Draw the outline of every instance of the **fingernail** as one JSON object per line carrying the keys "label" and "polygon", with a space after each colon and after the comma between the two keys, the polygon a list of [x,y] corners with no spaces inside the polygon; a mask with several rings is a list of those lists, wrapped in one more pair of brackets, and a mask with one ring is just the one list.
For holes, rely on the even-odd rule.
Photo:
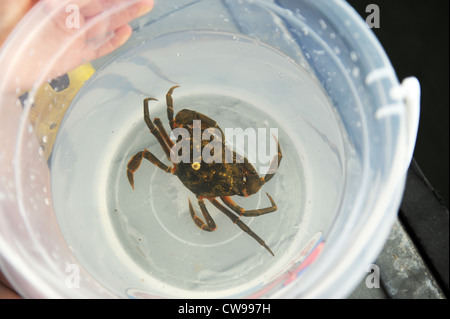
{"label": "fingernail", "polygon": [[151,4],[147,3],[142,5],[143,6],[139,9],[138,14],[139,17],[144,15],[151,11],[153,8],[153,1]]}

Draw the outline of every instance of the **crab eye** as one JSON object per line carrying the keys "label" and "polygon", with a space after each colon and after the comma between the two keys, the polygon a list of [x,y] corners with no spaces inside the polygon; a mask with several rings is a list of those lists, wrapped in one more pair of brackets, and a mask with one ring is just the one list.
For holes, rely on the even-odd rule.
{"label": "crab eye", "polygon": [[201,165],[199,162],[194,162],[195,163],[192,163],[191,167],[193,168],[191,169],[198,170],[199,170]]}

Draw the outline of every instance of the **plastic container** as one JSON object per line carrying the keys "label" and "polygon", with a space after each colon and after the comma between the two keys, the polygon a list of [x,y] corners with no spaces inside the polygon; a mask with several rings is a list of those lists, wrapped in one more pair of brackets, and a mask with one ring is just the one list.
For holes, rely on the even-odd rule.
{"label": "plastic container", "polygon": [[[114,14],[137,1],[122,1],[79,28],[73,28],[58,48],[37,61],[31,60],[54,36],[48,31],[58,12],[75,12],[65,0],[51,11],[42,3],[38,4],[17,27],[0,52],[0,133],[0,254],[1,268],[19,293],[26,297],[183,297],[256,297],[315,298],[346,297],[364,276],[384,244],[399,207],[418,128],[420,87],[416,79],[411,78],[399,83],[384,51],[364,21],[343,1],[155,1],[154,10],[133,22],[133,35],[126,44],[112,53],[42,86],[61,57],[75,56],[83,63],[90,58],[73,51],[80,35],[91,27],[114,22]],[[160,116],[166,125],[164,94],[175,84],[181,85],[173,93],[175,113],[188,105],[211,116],[225,127],[235,125],[278,129],[283,158],[276,175],[260,192],[239,203],[246,207],[267,207],[266,191],[277,201],[278,212],[243,220],[263,238],[275,253],[273,257],[211,206],[207,206],[219,228],[208,234],[193,226],[187,204],[188,193],[178,186],[176,177],[169,179],[150,165],[136,172],[136,191],[132,192],[125,175],[126,164],[134,153],[146,146],[160,156],[142,118],[142,99],[153,96],[161,101],[150,105],[152,116]],[[88,40],[88,45],[99,47],[111,39],[111,33]]]}

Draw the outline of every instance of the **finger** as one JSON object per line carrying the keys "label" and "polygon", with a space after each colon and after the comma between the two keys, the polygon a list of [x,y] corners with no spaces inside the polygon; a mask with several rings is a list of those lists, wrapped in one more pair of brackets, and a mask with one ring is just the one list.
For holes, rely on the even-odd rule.
{"label": "finger", "polygon": [[80,5],[80,12],[85,18],[89,18],[97,15],[115,6],[119,6],[126,7],[136,6],[139,10],[143,11],[137,16],[139,16],[148,12],[152,9],[154,4],[154,0],[95,0],[91,0],[83,4],[85,5]]}
{"label": "finger", "polygon": [[91,61],[110,53],[122,45],[128,40],[132,33],[132,28],[128,25],[124,25],[109,33],[104,35],[104,37],[83,42],[69,48],[67,51],[73,58],[68,59],[64,56],[59,60],[55,64],[58,68],[50,72],[49,77],[54,77],[62,73],[72,69],[81,64],[87,61]]}
{"label": "finger", "polygon": [[[105,1],[93,0],[86,2],[83,6],[80,7],[80,13],[86,18],[88,18],[99,14],[104,11],[107,7]],[[110,1],[109,2],[109,6],[113,6],[115,5],[120,1],[116,0]]]}
{"label": "finger", "polygon": [[82,8],[87,6],[91,4],[92,2],[96,2],[99,0],[62,0],[64,1],[58,0],[39,0],[44,3],[46,9],[48,10],[52,10],[56,9],[60,10],[64,10],[69,4],[77,6],[78,8]]}
{"label": "finger", "polygon": [[[85,20],[84,16],[80,12],[80,8],[93,0],[75,0],[71,1],[65,0],[66,1],[56,0],[42,0],[43,6],[42,12],[45,13],[45,19],[48,26],[42,28],[42,29],[49,28],[56,28],[52,31],[60,30],[64,34],[68,34],[68,35],[76,33],[78,29],[84,26]],[[68,21],[73,19],[78,21],[79,26],[73,27],[68,26]]]}
{"label": "finger", "polygon": [[107,42],[101,46],[94,52],[93,51],[94,57],[93,59],[106,55],[113,51],[125,43],[130,37],[132,33],[132,28],[128,25],[126,24],[114,30],[114,36]]}
{"label": "finger", "polygon": [[[84,31],[88,39],[94,38],[114,30],[136,18],[148,12],[153,8],[154,0],[73,0],[69,1],[53,0],[42,0],[44,4],[44,8],[47,15],[55,25],[65,33],[69,34],[76,32],[80,27],[82,28],[90,21],[92,21],[91,26],[88,26],[88,30]],[[79,22],[79,27],[73,28],[67,27],[67,20],[76,17]]]}
{"label": "finger", "polygon": [[85,1],[85,3],[84,4],[80,6],[80,11],[83,16],[87,18],[97,15],[103,12],[108,9],[113,7],[117,5],[128,5],[125,3],[129,2],[130,3],[140,1],[138,0],[88,0],[90,1]]}
{"label": "finger", "polygon": [[144,0],[132,3],[132,1],[128,4],[122,2],[115,7],[109,6],[102,14],[106,12],[107,16],[103,16],[97,15],[86,18],[86,23],[90,22],[94,24],[86,32],[87,39],[92,39],[109,32],[115,30],[150,11],[153,7],[153,0]]}
{"label": "finger", "polygon": [[6,0],[2,0],[0,3],[0,46],[12,30],[20,20],[26,13],[30,8],[33,2],[29,1],[22,1]]}

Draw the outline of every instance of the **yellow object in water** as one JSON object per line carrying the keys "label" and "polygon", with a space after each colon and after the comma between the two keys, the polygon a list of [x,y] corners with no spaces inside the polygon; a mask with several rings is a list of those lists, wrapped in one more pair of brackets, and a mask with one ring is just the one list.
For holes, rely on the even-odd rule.
{"label": "yellow object in water", "polygon": [[[86,81],[92,76],[95,71],[91,64],[87,63],[49,82],[44,83],[37,91],[33,99],[33,104],[30,110],[30,120],[40,144],[46,160],[50,157],[55,141],[58,130],[64,116],[70,104],[75,96]],[[23,104],[29,96],[27,91],[19,97]]]}

